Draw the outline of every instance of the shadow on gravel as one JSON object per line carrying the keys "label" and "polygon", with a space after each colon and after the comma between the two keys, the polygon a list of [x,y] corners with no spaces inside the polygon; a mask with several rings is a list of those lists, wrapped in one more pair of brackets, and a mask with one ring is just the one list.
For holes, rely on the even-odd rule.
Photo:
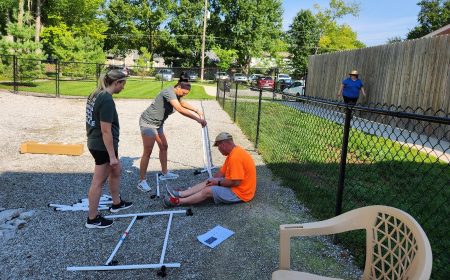
{"label": "shadow on gravel", "polygon": [[[0,206],[7,209],[20,207],[38,211],[25,228],[19,230],[14,238],[1,244],[0,257],[0,270],[4,279],[157,279],[157,270],[147,269],[140,270],[72,272],[65,269],[69,266],[94,266],[104,264],[132,219],[117,219],[111,228],[100,230],[89,230],[84,227],[86,212],[63,212],[47,207],[47,203],[71,204],[86,196],[93,173],[59,173],[5,172],[0,174]],[[176,208],[193,210],[194,216],[174,215],[164,261],[181,263],[181,268],[168,268],[168,279],[269,279],[271,274],[278,266],[278,226],[283,223],[300,223],[312,219],[297,202],[291,189],[280,187],[272,181],[270,172],[263,166],[258,166],[258,189],[255,199],[249,203],[230,205],[219,205],[209,202],[197,206]],[[136,221],[115,258],[119,265],[131,264],[159,263],[168,220],[168,216],[153,216]],[[356,278],[347,261],[340,260],[334,252],[339,249],[327,241],[315,239],[311,242],[301,241],[300,257],[296,265],[304,270],[335,277]],[[151,194],[140,192],[136,187],[138,171],[132,164],[137,158],[123,157],[121,161],[123,165],[121,184],[121,196],[135,204],[123,213],[139,213],[165,211],[161,204],[161,199],[149,199],[155,190],[153,185]],[[236,233],[213,250],[197,241],[197,236],[220,224]],[[185,188],[207,178],[205,173],[193,177],[194,169],[175,170],[181,178],[169,182],[175,187]],[[152,171],[149,176],[155,176]]]}

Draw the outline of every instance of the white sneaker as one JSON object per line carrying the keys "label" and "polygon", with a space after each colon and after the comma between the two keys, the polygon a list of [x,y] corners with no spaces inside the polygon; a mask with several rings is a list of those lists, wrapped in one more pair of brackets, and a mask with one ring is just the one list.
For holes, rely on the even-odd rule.
{"label": "white sneaker", "polygon": [[150,187],[145,179],[143,180],[141,180],[139,184],[137,186],[138,189],[144,192],[148,192],[151,191],[151,187]]}
{"label": "white sneaker", "polygon": [[167,180],[176,179],[180,176],[178,174],[172,173],[168,171],[166,174],[160,173],[159,175],[159,179],[162,180]]}

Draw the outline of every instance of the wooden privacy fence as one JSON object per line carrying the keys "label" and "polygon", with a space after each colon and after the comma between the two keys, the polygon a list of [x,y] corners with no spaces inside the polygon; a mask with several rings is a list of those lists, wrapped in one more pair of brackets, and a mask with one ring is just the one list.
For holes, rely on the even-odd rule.
{"label": "wooden privacy fence", "polygon": [[377,103],[415,108],[432,108],[436,111],[440,109],[447,113],[450,112],[450,35],[434,37],[418,39],[392,44],[373,47],[349,51],[345,51],[311,56],[309,60],[306,95],[329,99],[336,99],[339,86],[344,78],[348,77],[348,72],[354,69],[360,73],[359,77],[363,82],[368,97],[360,97],[359,103]]}

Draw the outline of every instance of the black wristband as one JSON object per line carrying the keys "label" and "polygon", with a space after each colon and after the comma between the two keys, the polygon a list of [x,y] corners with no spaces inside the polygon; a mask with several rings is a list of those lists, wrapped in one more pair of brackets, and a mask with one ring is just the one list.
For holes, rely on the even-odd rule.
{"label": "black wristband", "polygon": [[221,180],[218,180],[218,186],[221,186]]}

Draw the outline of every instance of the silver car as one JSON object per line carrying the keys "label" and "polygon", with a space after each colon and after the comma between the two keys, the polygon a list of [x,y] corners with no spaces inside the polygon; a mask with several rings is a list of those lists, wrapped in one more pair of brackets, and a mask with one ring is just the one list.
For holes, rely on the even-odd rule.
{"label": "silver car", "polygon": [[214,78],[216,81],[219,80],[223,80],[230,79],[229,75],[225,72],[217,72],[214,77]]}
{"label": "silver car", "polygon": [[155,76],[155,77],[157,80],[168,81],[172,81],[173,79],[174,72],[172,70],[168,69],[160,69],[162,70],[158,70]]}
{"label": "silver car", "polygon": [[248,79],[243,73],[235,73],[233,77],[233,81],[237,83],[240,82],[245,83],[249,80]]}
{"label": "silver car", "polygon": [[301,96],[305,95],[305,81],[301,80],[296,80],[288,87],[283,90],[283,93],[286,94],[293,96]]}

